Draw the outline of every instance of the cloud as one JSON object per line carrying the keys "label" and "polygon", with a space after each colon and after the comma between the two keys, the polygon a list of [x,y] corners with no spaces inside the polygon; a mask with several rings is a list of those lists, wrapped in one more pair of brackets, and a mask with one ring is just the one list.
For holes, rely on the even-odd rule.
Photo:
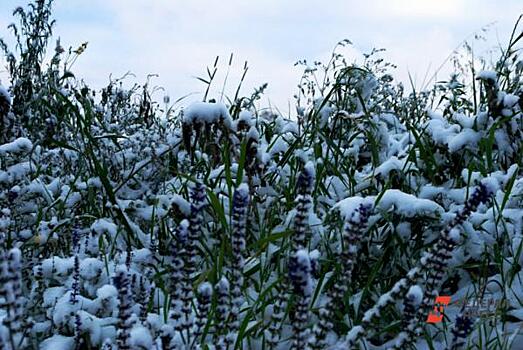
{"label": "cloud", "polygon": [[[263,82],[268,82],[267,96],[274,103],[286,110],[299,81],[300,69],[292,66],[299,58],[327,60],[334,45],[341,39],[348,38],[354,42],[356,48],[349,54],[356,58],[358,51],[369,51],[373,47],[383,47],[388,50],[383,56],[399,66],[397,73],[401,81],[408,82],[408,72],[412,73],[420,85],[429,65],[432,71],[441,64],[457,45],[473,31],[494,20],[500,21],[498,32],[508,34],[521,6],[516,0],[510,0],[500,3],[484,0],[418,0],[318,1],[240,0],[202,1],[157,0],[153,1],[130,0],[93,1],[71,0],[55,2],[57,23],[56,32],[62,36],[63,45],[76,45],[89,40],[89,47],[75,65],[74,72],[99,87],[107,83],[109,74],[120,76],[130,70],[137,74],[137,82],[144,82],[148,73],[157,73],[161,76],[152,81],[164,86],[173,100],[188,93],[204,91],[205,86],[193,77],[206,74],[205,68],[213,63],[216,56],[220,56],[219,70],[212,91],[215,95],[220,95],[230,53],[235,55],[225,92],[232,94],[241,75],[244,61],[248,61],[249,69],[243,90],[246,95]],[[5,0],[0,3],[0,24],[12,20],[7,15],[21,0]],[[490,44],[495,44],[495,36],[491,36]],[[501,35],[503,41],[507,35]]]}
{"label": "cloud", "polygon": [[462,17],[466,6],[465,1],[461,0],[380,0],[371,3],[375,6],[371,7],[377,15],[384,17],[388,16],[409,19],[413,19],[420,18],[425,19],[429,18],[444,19],[453,19]]}

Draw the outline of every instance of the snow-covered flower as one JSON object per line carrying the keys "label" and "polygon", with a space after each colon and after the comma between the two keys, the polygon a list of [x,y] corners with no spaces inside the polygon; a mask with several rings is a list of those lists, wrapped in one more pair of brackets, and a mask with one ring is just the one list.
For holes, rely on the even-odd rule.
{"label": "snow-covered flower", "polygon": [[246,235],[247,215],[249,200],[249,189],[246,184],[242,184],[235,190],[233,198],[232,221],[232,240],[231,238],[233,258],[231,269],[232,274],[231,279],[231,293],[232,301],[230,319],[230,331],[234,336],[239,328],[239,314],[242,303],[243,272],[244,264],[244,257],[246,246]]}
{"label": "snow-covered flower", "polygon": [[217,349],[227,349],[231,343],[231,339],[229,337],[229,326],[227,320],[228,319],[231,307],[230,302],[231,297],[230,292],[230,284],[226,277],[222,277],[219,281],[215,286],[216,304],[216,308],[217,336],[218,336],[217,343]]}
{"label": "snow-covered flower", "polygon": [[309,211],[312,206],[312,199],[311,195],[313,190],[314,180],[315,174],[313,162],[308,162],[298,176],[296,187],[296,212],[294,220],[294,227],[293,225],[294,232],[292,236],[292,249],[296,251],[305,248],[308,242],[308,225]]}
{"label": "snow-covered flower", "polygon": [[197,317],[195,321],[194,337],[198,340],[202,336],[204,328],[208,321],[209,317],[209,313],[211,305],[212,293],[212,286],[209,282],[204,282],[199,286],[198,291],[198,296]]}
{"label": "snow-covered flower", "polygon": [[467,341],[467,337],[469,336],[472,331],[474,322],[470,317],[466,315],[462,312],[457,316],[453,327],[451,331],[453,336],[450,349],[453,350],[459,350],[463,348]]}
{"label": "snow-covered flower", "polygon": [[118,321],[117,344],[119,350],[131,350],[130,339],[130,331],[132,327],[131,312],[132,314],[132,298],[130,294],[130,284],[128,272],[124,267],[120,267],[114,278],[114,284],[118,292],[118,297],[119,303],[118,310]]}

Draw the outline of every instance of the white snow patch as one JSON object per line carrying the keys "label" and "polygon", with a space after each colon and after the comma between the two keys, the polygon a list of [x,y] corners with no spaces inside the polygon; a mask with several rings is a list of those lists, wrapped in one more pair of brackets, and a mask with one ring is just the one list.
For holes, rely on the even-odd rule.
{"label": "white snow patch", "polygon": [[408,170],[413,168],[416,169],[415,163],[408,162],[406,158],[400,160],[396,156],[392,156],[375,169],[375,174],[378,175],[378,174],[384,178],[388,177],[390,172],[394,170],[401,172],[405,167],[407,171]]}
{"label": "white snow patch", "polygon": [[357,196],[344,199],[340,201],[334,205],[333,209],[339,209],[340,213],[345,220],[350,219],[353,213],[360,205],[364,205],[368,204],[373,205],[375,197],[368,197],[364,198]]}
{"label": "white snow patch", "polygon": [[183,117],[183,123],[214,123],[219,121],[223,121],[225,125],[230,129],[232,126],[232,120],[228,110],[224,104],[220,103],[215,103],[195,102],[190,105],[185,109]]}
{"label": "white snow patch", "polygon": [[476,148],[478,144],[482,137],[482,134],[471,129],[465,129],[459,133],[448,140],[448,146],[450,152],[454,152],[458,151],[462,149],[466,146],[468,146],[472,148]]}
{"label": "white snow patch", "polygon": [[389,189],[384,194],[378,204],[378,207],[383,210],[388,210],[394,207],[395,211],[407,217],[412,217],[418,214],[424,215],[438,213],[443,213],[444,209],[436,203],[430,200],[424,199],[420,199],[414,196],[395,189]]}
{"label": "white snow patch", "polygon": [[151,335],[148,329],[142,326],[135,326],[130,332],[130,338],[129,342],[131,346],[131,348],[136,349],[150,349],[153,344],[153,340]]}
{"label": "white snow patch", "polygon": [[290,121],[292,122],[288,122],[283,128],[281,132],[281,133],[285,133],[289,132],[294,134],[297,135],[299,134],[298,126],[297,123]]}
{"label": "white snow patch", "polygon": [[4,155],[8,153],[16,153],[14,154],[22,153],[30,151],[33,147],[32,143],[29,139],[22,137],[8,143],[1,145],[0,146],[0,155]]}
{"label": "white snow patch", "polygon": [[314,163],[311,161],[309,161],[305,164],[304,169],[304,170],[314,178],[315,178],[316,174]]}
{"label": "white snow patch", "polygon": [[60,335],[55,335],[43,341],[40,345],[40,350],[69,350],[74,349],[74,337],[68,337]]}
{"label": "white snow patch", "polygon": [[511,94],[506,94],[503,99],[503,103],[505,107],[510,108],[514,107],[518,102],[520,98],[519,97],[519,96]]}
{"label": "white snow patch", "polygon": [[423,295],[423,292],[420,286],[416,285],[415,285],[411,287],[410,288],[407,294],[413,303],[414,305],[418,305],[421,303]]}
{"label": "white snow patch", "polygon": [[461,235],[459,229],[455,228],[454,228],[450,230],[449,234],[449,238],[456,243],[458,243],[460,241]]}
{"label": "white snow patch", "polygon": [[494,71],[482,70],[484,71],[480,71],[477,77],[480,79],[487,80],[497,81],[497,73]]}
{"label": "white snow patch", "polygon": [[117,233],[117,225],[107,219],[102,218],[97,220],[91,225],[91,230],[95,231],[98,234],[108,233],[110,237],[114,239]]}
{"label": "white snow patch", "polygon": [[96,293],[97,297],[101,299],[105,299],[116,298],[118,293],[117,288],[112,285],[107,284],[103,286],[98,289]]}
{"label": "white snow patch", "polygon": [[240,196],[245,197],[247,197],[249,194],[249,187],[247,183],[241,183],[236,190]]}

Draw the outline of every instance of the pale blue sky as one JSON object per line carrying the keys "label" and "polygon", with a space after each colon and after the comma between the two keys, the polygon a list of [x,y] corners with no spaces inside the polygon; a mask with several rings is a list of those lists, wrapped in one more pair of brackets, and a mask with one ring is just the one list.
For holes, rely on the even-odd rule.
{"label": "pale blue sky", "polygon": [[[147,73],[156,73],[161,76],[153,81],[165,87],[172,100],[192,92],[202,92],[205,87],[193,76],[204,76],[206,65],[211,65],[216,55],[221,56],[220,73],[213,94],[219,96],[229,54],[234,52],[235,58],[229,80],[230,90],[235,88],[245,60],[250,64],[244,94],[265,82],[270,84],[262,104],[267,105],[269,101],[286,111],[296,89],[301,70],[292,65],[299,59],[326,59],[334,46],[340,39],[349,38],[355,45],[347,54],[356,59],[358,53],[375,47],[388,49],[384,56],[399,66],[395,76],[406,82],[409,71],[420,86],[428,69],[431,74],[464,39],[488,23],[497,22],[488,34],[487,47],[506,43],[516,19],[523,11],[523,2],[514,0],[497,1],[481,0],[435,0],[297,1],[267,0],[263,1],[225,0],[218,1],[138,0],[55,0],[56,34],[61,36],[64,47],[77,46],[84,41],[90,42],[88,48],[75,65],[75,73],[97,87],[107,84],[109,73],[119,77],[129,70],[135,73],[138,82],[144,82]],[[16,6],[26,4],[21,0],[1,0],[0,5],[0,35],[6,37],[6,25],[12,21],[10,13]],[[451,68],[448,64],[437,77],[444,79]]]}

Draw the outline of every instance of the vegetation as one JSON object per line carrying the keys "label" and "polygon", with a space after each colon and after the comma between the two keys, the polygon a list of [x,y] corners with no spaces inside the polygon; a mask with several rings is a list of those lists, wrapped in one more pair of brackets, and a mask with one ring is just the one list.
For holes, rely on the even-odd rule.
{"label": "vegetation", "polygon": [[[523,319],[522,259],[523,237],[523,62],[518,48],[523,37],[518,20],[509,43],[493,66],[466,59],[448,81],[435,82],[433,88],[409,92],[392,78],[392,65],[384,62],[375,49],[360,64],[350,63],[337,52],[350,41],[339,42],[329,63],[306,66],[296,99],[297,117],[283,116],[257,106],[264,85],[246,97],[238,93],[223,106],[206,93],[203,101],[176,111],[168,100],[155,102],[149,83],[126,90],[118,79],[96,92],[73,74],[71,66],[87,47],[65,50],[58,40],[49,63],[45,60],[52,34],[51,0],[37,0],[13,12],[19,24],[9,26],[17,41],[14,50],[0,40],[11,80],[9,90],[0,90],[0,350],[9,349],[325,349],[509,349],[523,344],[519,329]],[[477,317],[455,306],[458,300],[487,298],[506,301],[486,316]],[[426,323],[437,296],[452,296],[441,323]],[[212,85],[214,74],[210,71],[206,84]]]}

